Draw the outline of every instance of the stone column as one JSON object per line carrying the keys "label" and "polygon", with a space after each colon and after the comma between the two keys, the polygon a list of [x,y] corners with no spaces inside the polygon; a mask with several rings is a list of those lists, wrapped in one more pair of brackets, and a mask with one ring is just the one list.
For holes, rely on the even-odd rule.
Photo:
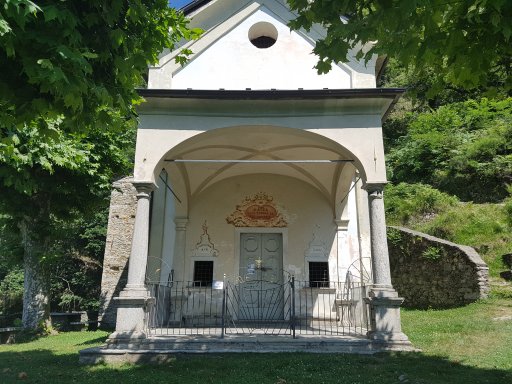
{"label": "stone column", "polygon": [[383,198],[383,184],[367,184],[365,187],[368,193],[369,203],[370,225],[372,262],[374,282],[374,288],[385,289],[392,289],[387,240],[384,203]]}
{"label": "stone column", "polygon": [[129,259],[127,284],[116,299],[118,304],[116,326],[116,330],[110,337],[111,340],[116,339],[138,339],[145,338],[144,327],[144,321],[147,308],[151,300],[149,292],[145,285],[145,278],[147,262],[149,235],[150,193],[155,187],[154,183],[146,182],[132,182],[137,191],[137,205],[131,251]]}
{"label": "stone column", "polygon": [[372,266],[374,281],[367,300],[370,305],[370,323],[371,328],[368,333],[368,337],[374,340],[387,341],[398,341],[402,343],[410,344],[406,335],[402,333],[401,329],[400,314],[400,306],[403,301],[392,287],[387,242],[385,216],[383,193],[384,183],[366,183],[364,187],[368,193],[370,222]]}

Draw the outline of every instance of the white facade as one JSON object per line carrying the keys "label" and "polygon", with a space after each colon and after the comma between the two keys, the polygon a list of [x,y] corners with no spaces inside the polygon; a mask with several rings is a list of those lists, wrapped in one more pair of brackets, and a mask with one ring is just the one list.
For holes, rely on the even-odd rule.
{"label": "white facade", "polygon": [[[172,281],[191,282],[197,279],[196,261],[213,261],[212,281],[249,278],[256,267],[244,239],[265,234],[277,234],[276,253],[283,271],[302,281],[310,281],[310,263],[327,263],[328,271],[322,271],[329,281],[345,283],[348,271],[363,283],[374,287],[370,298],[377,318],[371,332],[375,337],[402,338],[398,312],[399,300],[391,286],[381,191],[386,181],[381,121],[401,91],[376,89],[375,59],[366,65],[355,60],[337,65],[326,75],[318,75],[313,67],[318,59],[311,53],[315,40],[324,32],[316,27],[310,32],[291,32],[286,25],[294,16],[281,0],[250,1],[209,1],[191,14],[191,26],[206,30],[201,40],[184,45],[195,53],[183,68],[173,63],[177,52],[169,52],[162,55],[159,65],[149,70],[148,89],[140,91],[147,101],[139,107],[140,123],[138,131],[133,182],[139,193],[127,288],[120,294],[116,338],[144,334],[139,316],[148,294],[144,287],[147,281],[165,283]],[[259,38],[260,43],[273,46],[258,49],[251,41]],[[151,214],[149,201],[152,190]]]}

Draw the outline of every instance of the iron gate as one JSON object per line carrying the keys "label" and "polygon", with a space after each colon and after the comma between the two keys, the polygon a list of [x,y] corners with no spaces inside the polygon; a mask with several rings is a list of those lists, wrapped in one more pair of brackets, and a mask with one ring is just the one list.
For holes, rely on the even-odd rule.
{"label": "iron gate", "polygon": [[293,321],[294,317],[293,297],[294,291],[294,281],[292,277],[283,283],[264,280],[240,281],[236,283],[227,283],[225,291],[225,333],[234,334],[267,334],[278,335],[283,334],[294,335]]}
{"label": "iron gate", "polygon": [[322,282],[322,286],[308,281],[297,281],[290,275],[283,283],[264,280],[247,280],[239,279],[235,282],[222,282],[208,286],[199,286],[192,281],[185,282],[173,281],[166,284],[148,284],[152,301],[147,309],[146,330],[149,335],[208,335],[222,337],[226,334],[237,335],[263,334],[268,335],[289,335],[293,337],[297,335],[365,336],[368,329],[368,306],[364,299],[367,295],[367,285],[348,279],[343,282]]}

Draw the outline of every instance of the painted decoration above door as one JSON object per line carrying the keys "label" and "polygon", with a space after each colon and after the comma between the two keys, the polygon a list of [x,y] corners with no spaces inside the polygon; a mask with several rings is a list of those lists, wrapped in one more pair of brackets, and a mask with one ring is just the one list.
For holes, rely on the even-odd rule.
{"label": "painted decoration above door", "polygon": [[273,201],[273,197],[264,192],[260,192],[252,196],[248,196],[241,204],[237,205],[235,211],[226,218],[227,223],[232,224],[236,227],[287,227],[287,222]]}

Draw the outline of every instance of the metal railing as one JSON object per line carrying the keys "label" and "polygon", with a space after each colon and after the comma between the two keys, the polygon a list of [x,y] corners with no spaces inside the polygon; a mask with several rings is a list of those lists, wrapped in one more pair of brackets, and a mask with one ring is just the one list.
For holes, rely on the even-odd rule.
{"label": "metal railing", "polygon": [[234,334],[269,334],[273,335],[292,334],[294,333],[292,318],[293,320],[293,277],[284,283],[259,280],[241,281],[237,283],[227,283],[225,293],[226,302],[225,313],[225,333]]}
{"label": "metal railing", "polygon": [[148,310],[147,328],[151,335],[164,335],[168,334],[181,335],[203,334],[208,335],[221,335],[223,324],[223,307],[224,289],[215,289],[211,286],[201,286],[192,281],[174,281],[165,285],[157,284],[148,284],[151,295],[155,300]]}
{"label": "metal railing", "polygon": [[208,286],[202,286],[193,281],[184,282],[175,281],[164,284],[155,283],[147,285],[154,300],[149,306],[147,313],[146,327],[149,335],[209,335],[222,337],[226,334],[235,335],[263,334],[272,335],[330,335],[365,336],[368,329],[368,307],[364,300],[367,295],[367,287],[360,283],[348,280],[344,282],[320,282],[298,281],[288,276],[283,283],[260,280],[225,282]]}
{"label": "metal railing", "polygon": [[297,281],[295,285],[295,332],[304,335],[351,335],[356,336],[365,335],[368,330],[369,318],[368,306],[363,299],[367,296],[367,287],[359,283],[353,282],[328,282],[322,285],[304,281]]}

